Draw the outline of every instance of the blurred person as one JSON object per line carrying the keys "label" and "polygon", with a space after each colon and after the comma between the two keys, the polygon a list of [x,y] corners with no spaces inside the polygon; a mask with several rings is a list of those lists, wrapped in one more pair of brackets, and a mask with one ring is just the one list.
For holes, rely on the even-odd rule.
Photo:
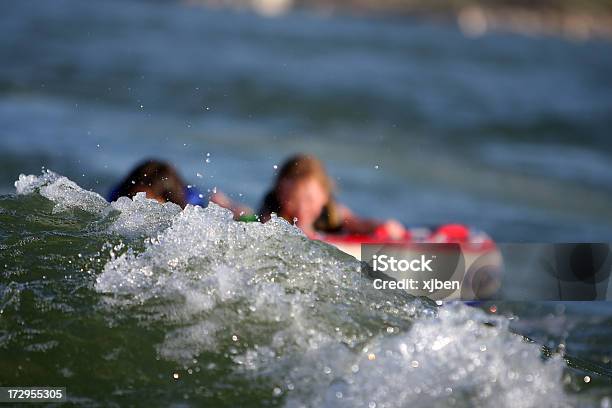
{"label": "blurred person", "polygon": [[266,194],[259,212],[261,222],[267,222],[273,213],[300,227],[309,238],[316,238],[320,233],[329,234],[349,234],[370,235],[374,234],[392,239],[402,239],[406,234],[406,230],[400,223],[394,220],[381,221],[358,217],[347,207],[337,202],[334,197],[334,183],[329,177],[323,165],[315,156],[299,154],[288,159],[282,166],[271,190]]}
{"label": "blurred person", "polygon": [[120,184],[109,193],[109,201],[115,201],[120,197],[124,196],[132,198],[139,192],[144,192],[147,198],[155,200],[161,203],[172,202],[183,208],[188,204],[206,207],[208,202],[212,202],[224,208],[230,209],[236,219],[251,212],[250,208],[234,203],[231,199],[221,192],[214,192],[207,197],[194,187],[188,187],[176,170],[171,164],[156,159],[148,159],[136,166]]}

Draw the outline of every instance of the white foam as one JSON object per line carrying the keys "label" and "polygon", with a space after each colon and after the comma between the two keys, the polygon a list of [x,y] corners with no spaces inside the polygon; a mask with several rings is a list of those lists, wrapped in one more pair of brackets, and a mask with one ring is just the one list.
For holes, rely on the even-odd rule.
{"label": "white foam", "polygon": [[[162,314],[177,322],[187,323],[184,331],[169,333],[160,353],[170,359],[196,355],[211,339],[199,345],[189,341],[189,348],[179,338],[193,338],[191,333],[200,331],[203,323],[198,317],[203,313],[213,312],[205,321],[206,330],[211,333],[223,332],[220,338],[230,339],[230,327],[247,327],[251,323],[243,321],[250,316],[261,323],[284,324],[298,318],[304,308],[312,308],[318,303],[314,293],[325,291],[337,292],[330,282],[349,286],[354,283],[347,274],[355,275],[359,267],[358,262],[348,263],[332,258],[325,252],[329,249],[320,244],[313,244],[298,230],[284,221],[274,220],[267,224],[234,222],[229,211],[212,204],[205,208],[189,206],[174,218],[172,226],[147,243],[145,251],[139,254],[127,253],[109,262],[97,280],[96,289],[119,297],[129,305],[139,305],[153,299],[165,299],[169,301]],[[242,304],[238,309],[233,308],[237,304]]]}
{"label": "white foam", "polygon": [[41,176],[20,174],[18,180],[14,183],[16,190],[16,194],[21,195],[25,195],[34,193],[37,190],[44,185],[49,184],[57,180],[61,176],[49,170],[44,170]]}
{"label": "white foam", "polygon": [[[437,318],[417,320],[409,332],[392,336],[379,336],[362,348],[357,357],[327,386],[315,393],[318,397],[313,401],[311,397],[307,397],[308,404],[315,402],[317,406],[352,407],[429,407],[476,406],[505,407],[570,406],[560,381],[564,366],[560,357],[542,362],[539,347],[524,342],[521,338],[508,332],[507,319],[487,316],[482,311],[456,305],[443,308]],[[288,401],[289,406],[305,402],[302,395]]]}
{"label": "white foam", "polygon": [[560,359],[541,362],[539,349],[509,332],[506,319],[487,316],[480,311],[463,306],[444,307],[440,312],[404,297],[373,290],[358,273],[359,264],[325,245],[308,240],[294,227],[277,218],[266,224],[233,222],[230,212],[212,204],[206,209],[190,206],[173,217],[171,225],[146,242],[144,253],[128,252],[108,262],[95,287],[123,310],[144,312],[156,325],[167,324],[168,328],[158,350],[160,357],[187,366],[203,352],[227,355],[242,375],[265,379],[275,384],[270,396],[284,396],[287,406],[330,406],[363,407],[496,406],[501,407],[562,406],[563,391],[560,379],[564,365]]}
{"label": "white foam", "polygon": [[42,196],[54,202],[53,213],[62,212],[71,209],[80,209],[87,212],[94,213],[100,213],[105,211],[108,207],[108,202],[98,194],[94,192],[85,190],[72,181],[49,170],[44,170],[41,176],[27,175],[21,174],[15,184],[17,195],[25,195],[37,192]]}
{"label": "white foam", "polygon": [[44,170],[40,176],[21,174],[15,184],[17,195],[25,195],[37,193],[54,203],[53,213],[57,213],[73,209],[78,209],[94,214],[98,214],[112,221],[108,227],[107,231],[129,237],[140,236],[151,236],[168,227],[174,218],[182,209],[174,203],[160,203],[155,200],[147,199],[145,193],[137,193],[133,199],[126,197],[121,197],[116,201],[109,204],[103,197],[94,192],[85,190],[69,179],[49,170]]}
{"label": "white foam", "polygon": [[111,203],[111,208],[121,213],[108,228],[109,231],[128,236],[145,235],[150,236],[162,230],[170,225],[174,216],[178,214],[181,210],[179,206],[173,203],[169,202],[163,204],[151,199],[147,199],[145,192],[138,193],[131,199],[127,197],[121,197],[116,201]]}

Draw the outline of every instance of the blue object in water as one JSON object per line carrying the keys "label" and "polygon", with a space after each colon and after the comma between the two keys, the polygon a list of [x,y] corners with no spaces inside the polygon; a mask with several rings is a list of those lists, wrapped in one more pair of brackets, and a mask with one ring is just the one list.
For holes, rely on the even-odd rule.
{"label": "blue object in water", "polygon": [[188,205],[189,204],[196,205],[203,207],[207,207],[209,202],[208,194],[204,194],[194,186],[184,188]]}

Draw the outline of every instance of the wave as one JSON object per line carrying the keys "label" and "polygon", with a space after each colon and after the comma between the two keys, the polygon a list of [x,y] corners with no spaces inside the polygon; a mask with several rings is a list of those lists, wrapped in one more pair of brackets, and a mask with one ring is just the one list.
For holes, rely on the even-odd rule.
{"label": "wave", "polygon": [[[97,322],[96,333],[109,339],[86,348],[88,357],[65,354],[61,345],[79,347],[88,335],[80,329],[65,337],[49,329],[44,343],[17,331],[11,339],[1,337],[4,350],[18,350],[25,347],[80,360],[82,365],[109,367],[123,373],[109,379],[94,369],[88,373],[88,381],[96,380],[100,387],[116,388],[119,378],[136,378],[144,367],[166,379],[168,367],[173,367],[171,381],[160,382],[153,374],[140,382],[140,389],[167,390],[155,402],[176,403],[184,399],[171,392],[181,380],[188,384],[180,390],[197,403],[210,402],[230,389],[235,402],[248,395],[255,405],[370,407],[489,406],[504,407],[567,406],[569,400],[561,381],[566,365],[560,357],[543,359],[539,346],[525,342],[508,329],[509,320],[458,304],[439,307],[426,299],[414,298],[400,292],[374,290],[369,280],[360,273],[360,262],[323,243],[309,240],[296,227],[279,218],[265,224],[234,222],[230,212],[211,203],[207,208],[188,206],[183,210],[173,204],[160,204],[141,195],[108,203],[102,197],[49,170],[40,175],[21,175],[15,184],[17,194],[0,199],[0,215],[4,217],[3,234],[24,217],[16,208],[21,206],[26,213],[41,212],[65,222],[76,217],[71,230],[87,231],[87,239],[74,241],[72,251],[88,259],[81,264],[85,281],[76,298],[60,296],[67,284],[65,269],[70,259],[44,238],[38,243],[47,257],[55,254],[49,267],[65,271],[45,278],[56,285],[44,297],[66,303],[61,321]],[[50,308],[19,310],[15,284],[3,277],[0,294],[0,307],[8,317],[32,322],[54,316]],[[73,384],[72,389],[80,397],[99,401],[125,402],[117,393],[98,398],[83,385]],[[45,373],[56,370],[49,355],[35,364]],[[20,266],[16,257],[9,260],[12,269]],[[200,377],[200,387],[189,382]],[[47,228],[59,229],[57,221]],[[6,382],[8,373],[0,376]]]}

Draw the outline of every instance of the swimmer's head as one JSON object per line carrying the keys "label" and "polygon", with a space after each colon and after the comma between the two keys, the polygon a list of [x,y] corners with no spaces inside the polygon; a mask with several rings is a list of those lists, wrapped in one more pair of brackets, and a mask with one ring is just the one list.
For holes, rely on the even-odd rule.
{"label": "swimmer's head", "polygon": [[132,198],[139,192],[144,192],[148,198],[156,200],[162,203],[168,202],[172,202],[184,208],[187,203],[185,191],[185,184],[173,166],[162,161],[150,159],[143,162],[133,169],[119,187],[116,193],[116,197],[125,196]]}
{"label": "swimmer's head", "polygon": [[311,227],[322,213],[323,209],[330,200],[333,193],[333,183],[328,176],[322,163],[315,156],[305,155],[296,155],[287,160],[280,169],[274,187],[274,192],[280,208],[279,215],[290,221],[297,219],[297,224],[302,228]]}

